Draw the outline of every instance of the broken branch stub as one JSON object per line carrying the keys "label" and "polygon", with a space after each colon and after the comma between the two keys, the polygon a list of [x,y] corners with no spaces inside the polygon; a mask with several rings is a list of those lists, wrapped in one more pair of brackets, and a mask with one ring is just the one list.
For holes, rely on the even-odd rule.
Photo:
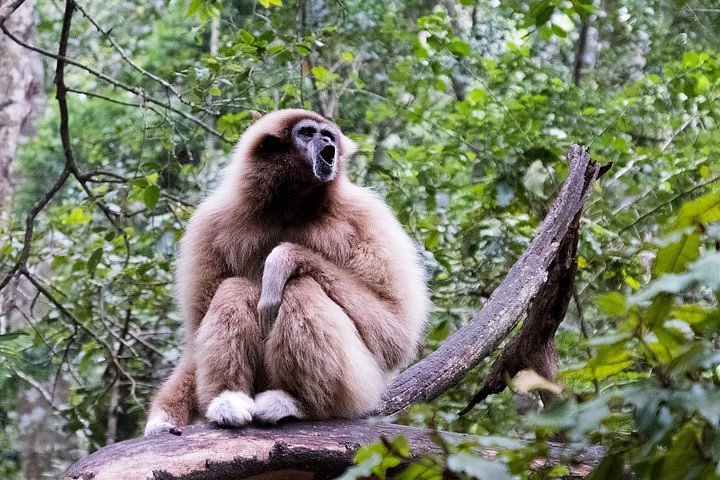
{"label": "broken branch stub", "polygon": [[404,411],[412,404],[430,401],[460,382],[468,372],[492,353],[518,323],[548,278],[549,270],[561,248],[563,240],[579,215],[595,181],[607,167],[600,167],[591,161],[587,147],[573,145],[566,156],[569,162],[569,174],[550,210],[527,249],[510,270],[505,279],[492,294],[481,311],[475,314],[471,321],[443,342],[438,349],[400,374],[386,390],[376,414],[389,415]]}

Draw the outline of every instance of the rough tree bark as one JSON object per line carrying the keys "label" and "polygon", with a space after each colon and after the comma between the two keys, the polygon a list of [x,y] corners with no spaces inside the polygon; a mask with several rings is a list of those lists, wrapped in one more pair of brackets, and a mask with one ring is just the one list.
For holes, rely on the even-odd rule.
{"label": "rough tree bark", "polygon": [[563,239],[591,190],[591,186],[599,176],[600,168],[591,162],[586,148],[573,145],[568,153],[570,172],[557,198],[528,248],[513,266],[504,280],[492,294],[482,310],[475,315],[471,322],[449,338],[432,354],[401,373],[385,392],[378,413],[388,415],[402,411],[413,404],[432,400],[460,381],[466,373],[492,352],[517,324],[548,277],[548,269],[556,257]]}
{"label": "rough tree bark", "polygon": [[[166,480],[235,480],[245,478],[280,480],[330,479],[338,476],[351,464],[354,454],[361,445],[374,442],[381,438],[392,439],[402,435],[412,447],[412,455],[443,454],[442,448],[432,441],[426,429],[383,423],[370,424],[365,421],[328,421],[324,422],[294,422],[266,428],[251,426],[240,429],[222,429],[205,425],[196,425],[184,428],[181,435],[150,436],[117,443],[103,448],[68,470],[63,480],[143,479]],[[591,447],[572,453],[561,445],[551,444],[549,459],[537,459],[530,468],[538,469],[556,463],[561,459],[573,457],[578,463],[570,468],[570,477],[581,478],[586,477],[604,453],[603,447]],[[458,433],[440,432],[445,441],[470,442],[474,437]],[[493,458],[498,454],[496,448],[478,447],[476,453],[486,458]]]}
{"label": "rough tree bark", "polygon": [[[499,393],[505,389],[507,379],[512,378],[523,369],[531,369],[547,379],[555,380],[559,365],[559,359],[554,339],[558,327],[565,317],[573,291],[574,280],[577,268],[577,250],[579,238],[579,226],[582,210],[578,210],[568,228],[548,270],[548,277],[537,293],[530,307],[527,318],[517,334],[507,345],[492,366],[480,389],[459,415],[465,414],[489,395]],[[612,165],[608,164],[597,171],[586,170],[586,183],[588,187]],[[556,396],[550,392],[540,392],[541,397],[546,404]]]}
{"label": "rough tree bark", "polygon": [[[349,466],[359,445],[384,437],[407,436],[413,455],[439,452],[426,429],[386,424],[371,424],[365,421],[291,423],[269,428],[220,429],[209,425],[190,426],[176,432],[130,440],[103,448],[69,468],[64,479],[229,479],[254,477],[261,478],[332,478]],[[553,291],[546,302],[537,302],[535,312],[553,312],[552,319],[537,328],[540,314],[535,313],[534,335],[544,335],[532,345],[547,345],[554,352],[553,336],[558,323],[562,320],[573,282],[577,227],[582,206],[603,169],[591,162],[587,149],[574,145],[568,153],[570,165],[569,175],[551,209],[525,253],[519,259],[479,313],[468,324],[445,341],[440,348],[398,376],[386,391],[377,414],[388,415],[403,411],[413,403],[430,401],[460,381],[466,373],[492,352],[520,320],[534,297]],[[571,476],[584,478],[604,454],[601,448],[589,448],[580,455],[581,465],[571,471]],[[523,367],[541,370],[553,365],[542,363],[554,357],[525,355]],[[532,467],[537,467],[565,456],[565,450],[554,445],[548,459],[538,459]],[[521,331],[512,345],[527,345],[528,336]],[[507,368],[502,355],[496,364],[499,371]],[[446,436],[468,440],[472,437],[442,432]],[[478,454],[492,457],[494,451],[479,449]],[[563,285],[549,285],[557,282],[567,283]]]}

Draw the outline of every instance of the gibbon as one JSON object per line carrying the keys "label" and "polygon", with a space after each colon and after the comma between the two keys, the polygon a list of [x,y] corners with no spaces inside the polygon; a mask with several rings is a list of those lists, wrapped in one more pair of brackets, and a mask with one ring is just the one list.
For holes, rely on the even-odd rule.
{"label": "gibbon", "polygon": [[154,399],[145,430],[147,434],[189,424],[198,413],[223,426],[241,426],[252,421],[274,423],[285,417],[319,419],[335,417],[356,418],[373,411],[386,384],[396,370],[407,365],[416,354],[429,307],[424,271],[415,247],[385,203],[373,192],[350,183],[346,173],[346,161],[358,147],[333,123],[310,111],[291,109],[270,113],[256,121],[241,137],[218,186],[196,210],[181,241],[176,276],[177,299],[186,330],[185,348],[179,363]]}

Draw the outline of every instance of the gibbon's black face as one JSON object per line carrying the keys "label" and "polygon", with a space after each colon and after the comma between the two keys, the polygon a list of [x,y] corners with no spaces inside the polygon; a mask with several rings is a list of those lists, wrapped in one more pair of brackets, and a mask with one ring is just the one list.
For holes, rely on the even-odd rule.
{"label": "gibbon's black face", "polygon": [[310,119],[304,119],[299,121],[293,126],[291,134],[293,143],[296,148],[306,160],[316,180],[321,183],[331,182],[337,175],[339,151],[339,133],[334,125],[326,122],[320,122]]}

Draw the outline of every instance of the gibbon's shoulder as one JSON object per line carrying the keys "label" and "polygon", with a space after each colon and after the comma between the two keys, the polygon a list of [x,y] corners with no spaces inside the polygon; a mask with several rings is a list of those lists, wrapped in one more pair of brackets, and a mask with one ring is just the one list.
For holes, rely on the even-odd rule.
{"label": "gibbon's shoulder", "polygon": [[344,181],[338,191],[339,195],[341,196],[343,205],[355,212],[362,214],[379,215],[386,216],[388,215],[394,217],[392,211],[380,194],[370,188],[357,185],[348,181]]}

